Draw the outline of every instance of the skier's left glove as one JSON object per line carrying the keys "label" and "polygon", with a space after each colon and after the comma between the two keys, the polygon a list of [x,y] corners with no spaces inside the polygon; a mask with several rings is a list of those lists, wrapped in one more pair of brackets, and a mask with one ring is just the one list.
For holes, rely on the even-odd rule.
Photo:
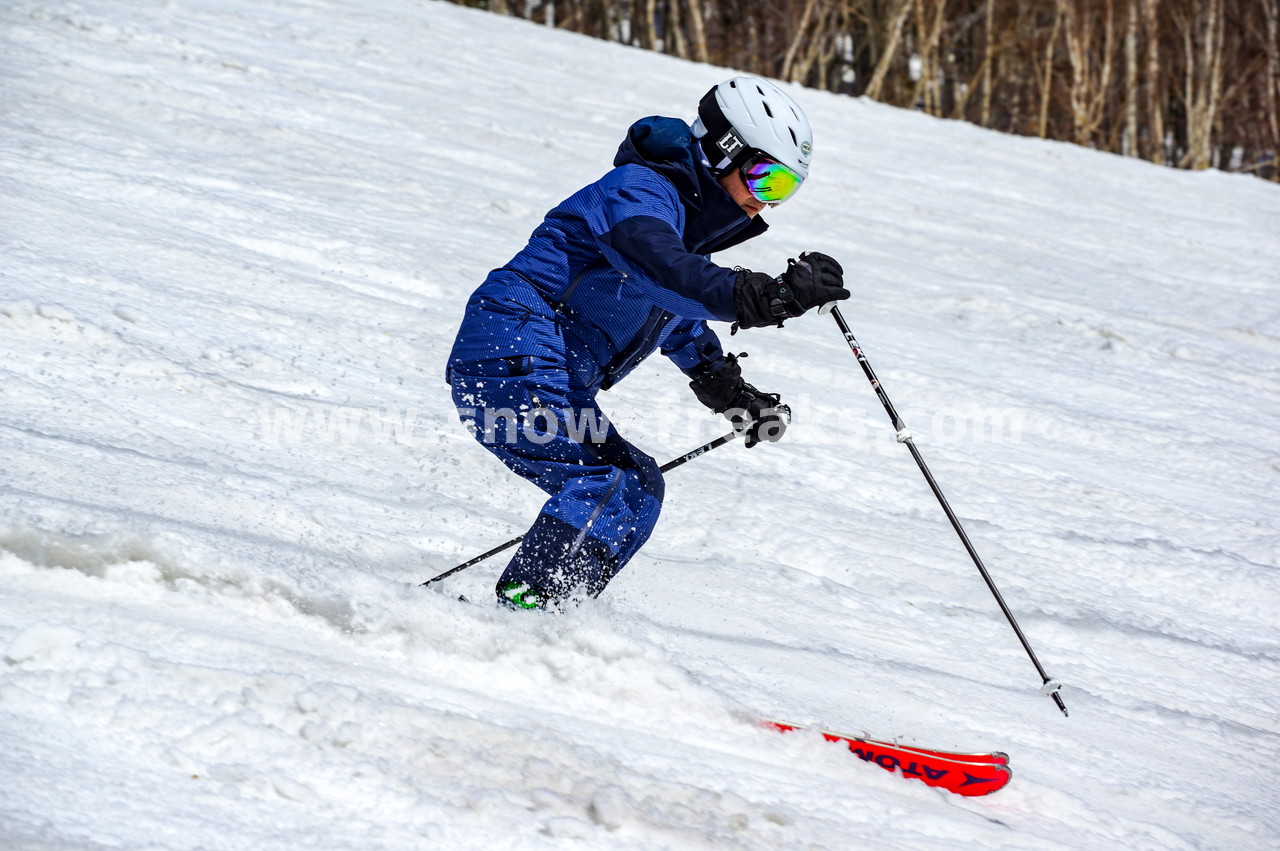
{"label": "skier's left glove", "polygon": [[735,405],[723,413],[730,418],[735,430],[744,435],[746,448],[751,448],[763,441],[776,442],[781,439],[790,421],[790,407],[781,403],[779,394],[765,393],[744,382],[743,391],[736,400]]}
{"label": "skier's left glove", "polygon": [[744,435],[746,446],[750,449],[762,441],[775,442],[781,439],[790,420],[790,408],[780,403],[780,395],[762,392],[742,379],[738,358],[743,357],[730,354],[717,363],[708,366],[689,383],[698,400],[712,410],[729,418],[738,433]]}
{"label": "skier's left glove", "polygon": [[805,252],[797,259],[788,260],[788,269],[776,278],[739,268],[735,284],[734,295],[736,328],[752,328],[772,325],[781,326],[786,319],[801,316],[809,309],[849,298],[851,293],[844,287],[842,266],[830,256],[817,252]]}

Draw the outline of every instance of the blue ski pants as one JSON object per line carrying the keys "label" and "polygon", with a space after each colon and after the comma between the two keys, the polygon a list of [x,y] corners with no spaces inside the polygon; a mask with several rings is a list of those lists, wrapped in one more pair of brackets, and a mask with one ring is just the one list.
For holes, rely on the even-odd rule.
{"label": "blue ski pants", "polygon": [[538,486],[550,496],[498,583],[498,594],[512,582],[523,583],[549,601],[562,601],[576,594],[598,595],[650,536],[658,518],[664,494],[664,479],[656,461],[623,439],[596,405],[594,390],[582,385],[561,363],[526,356],[452,365],[450,372],[453,398],[461,420],[472,430],[476,439],[514,472]]}

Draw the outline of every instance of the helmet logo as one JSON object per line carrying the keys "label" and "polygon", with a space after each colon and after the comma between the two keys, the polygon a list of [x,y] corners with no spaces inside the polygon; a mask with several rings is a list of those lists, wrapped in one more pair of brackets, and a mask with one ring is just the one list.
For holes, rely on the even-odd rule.
{"label": "helmet logo", "polygon": [[732,128],[718,140],[717,146],[724,154],[727,158],[732,158],[745,147],[745,143],[739,134]]}
{"label": "helmet logo", "polygon": [[808,157],[811,155],[812,147],[811,143],[808,141],[803,141],[800,146],[800,150],[803,156]]}

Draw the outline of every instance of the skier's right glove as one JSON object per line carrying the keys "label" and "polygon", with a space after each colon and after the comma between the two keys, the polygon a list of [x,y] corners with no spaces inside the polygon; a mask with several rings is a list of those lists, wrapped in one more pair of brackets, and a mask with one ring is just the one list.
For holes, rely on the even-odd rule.
{"label": "skier's right glove", "polygon": [[797,259],[788,260],[788,269],[776,278],[744,269],[739,270],[734,292],[736,325],[741,328],[765,327],[771,325],[781,326],[786,319],[800,316],[809,309],[832,302],[850,298],[850,293],[843,285],[843,271],[839,263],[829,256],[818,252],[805,252]]}
{"label": "skier's right glove", "polygon": [[723,414],[730,419],[736,432],[745,436],[745,444],[749,449],[763,441],[776,442],[782,437],[790,420],[790,410],[788,406],[780,404],[780,395],[762,392],[742,379],[738,358],[746,356],[729,354],[715,364],[709,365],[689,383],[697,399],[716,413]]}

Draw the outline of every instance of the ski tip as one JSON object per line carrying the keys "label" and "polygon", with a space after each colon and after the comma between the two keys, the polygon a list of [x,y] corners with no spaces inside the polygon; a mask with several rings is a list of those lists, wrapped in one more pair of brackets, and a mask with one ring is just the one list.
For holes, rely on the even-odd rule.
{"label": "ski tip", "polygon": [[947,790],[966,797],[981,797],[993,794],[1008,785],[1012,778],[1012,770],[1006,765],[1001,764],[989,766],[990,771],[987,775],[976,777],[966,773],[966,781],[957,788]]}

